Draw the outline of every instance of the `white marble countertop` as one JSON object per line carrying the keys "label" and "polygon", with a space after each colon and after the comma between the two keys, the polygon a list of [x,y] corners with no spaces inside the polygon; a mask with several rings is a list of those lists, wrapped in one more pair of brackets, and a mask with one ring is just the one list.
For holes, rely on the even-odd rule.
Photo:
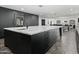
{"label": "white marble countertop", "polygon": [[61,27],[63,26],[29,26],[28,29],[25,27],[16,27],[4,28],[4,29],[12,31],[21,33],[25,34],[32,35],[42,32],[47,31],[52,29],[56,29]]}

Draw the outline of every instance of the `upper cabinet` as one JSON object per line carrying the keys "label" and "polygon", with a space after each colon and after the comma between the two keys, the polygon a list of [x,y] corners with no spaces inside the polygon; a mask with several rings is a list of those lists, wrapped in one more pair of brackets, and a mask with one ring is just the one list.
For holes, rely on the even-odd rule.
{"label": "upper cabinet", "polygon": [[37,26],[38,24],[38,16],[36,15],[31,14],[27,13],[19,12],[15,11],[14,13],[14,17],[15,21],[14,22],[16,26]]}
{"label": "upper cabinet", "polygon": [[3,28],[11,27],[22,26],[28,25],[31,26],[37,26],[38,24],[38,16],[36,15],[31,14],[27,13],[26,13],[19,11],[14,10],[1,7],[0,8],[0,37],[1,37],[5,36],[3,34]]}
{"label": "upper cabinet", "polygon": [[38,15],[36,15],[32,14],[19,11],[5,8],[1,7],[0,8],[0,26],[1,28],[10,27],[23,26],[27,25],[30,26],[37,26],[38,24]]}
{"label": "upper cabinet", "polygon": [[38,16],[37,15],[29,14],[25,13],[24,18],[24,25],[29,26],[37,26],[38,24]]}

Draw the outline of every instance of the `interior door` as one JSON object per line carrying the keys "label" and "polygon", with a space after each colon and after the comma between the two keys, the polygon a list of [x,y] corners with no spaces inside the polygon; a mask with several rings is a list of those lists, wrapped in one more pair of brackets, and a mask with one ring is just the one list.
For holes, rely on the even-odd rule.
{"label": "interior door", "polygon": [[45,25],[45,19],[42,19],[42,25]]}

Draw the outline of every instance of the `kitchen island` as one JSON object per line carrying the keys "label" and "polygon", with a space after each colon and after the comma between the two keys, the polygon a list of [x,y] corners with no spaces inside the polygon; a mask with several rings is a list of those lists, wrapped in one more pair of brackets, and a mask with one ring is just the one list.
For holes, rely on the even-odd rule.
{"label": "kitchen island", "polygon": [[76,37],[77,47],[77,51],[79,55],[79,26],[76,26]]}
{"label": "kitchen island", "polygon": [[8,28],[4,28],[4,34],[5,42],[5,46],[9,48],[13,53],[18,54],[42,54],[47,52],[51,46],[53,46],[56,42],[56,41],[60,35],[59,32],[59,28],[62,28],[62,26],[29,26],[31,27],[26,28],[28,27],[16,27]]}

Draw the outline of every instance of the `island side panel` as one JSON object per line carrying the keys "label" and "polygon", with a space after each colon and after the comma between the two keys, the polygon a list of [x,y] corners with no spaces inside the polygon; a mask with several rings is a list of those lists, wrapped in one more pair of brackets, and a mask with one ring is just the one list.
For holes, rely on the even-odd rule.
{"label": "island side panel", "polygon": [[45,53],[45,49],[47,48],[48,44],[47,42],[49,42],[48,39],[48,31],[44,31],[46,32],[43,32],[36,34],[32,36],[32,53],[41,54],[41,53]]}
{"label": "island side panel", "polygon": [[56,42],[58,38],[58,31],[56,29],[52,29],[52,30],[45,31],[32,36],[32,53],[34,53],[39,54],[37,53],[41,54],[46,53]]}
{"label": "island side panel", "polygon": [[16,54],[24,54],[31,53],[31,45],[30,47],[31,43],[31,40],[29,35],[26,35],[19,33],[7,30],[4,30],[4,33],[5,37],[4,35],[5,39],[5,46],[9,48],[9,50],[10,48],[12,52]]}

